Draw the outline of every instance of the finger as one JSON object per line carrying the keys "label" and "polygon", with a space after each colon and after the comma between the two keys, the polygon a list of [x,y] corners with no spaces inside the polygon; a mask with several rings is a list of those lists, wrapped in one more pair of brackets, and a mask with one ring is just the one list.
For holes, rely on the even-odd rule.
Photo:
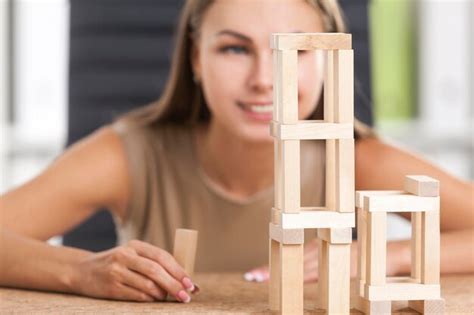
{"label": "finger", "polygon": [[[145,242],[138,242],[134,243],[134,247],[139,255],[149,259],[156,262],[160,265],[173,277],[178,281],[182,282],[184,278],[190,278],[181,266],[180,266],[172,255],[166,251]],[[193,289],[191,288],[185,288],[188,289]]]}
{"label": "finger", "polygon": [[134,288],[128,286],[124,284],[118,284],[116,288],[113,292],[112,296],[114,299],[121,300],[144,302],[153,302],[154,298],[151,296]]}
{"label": "finger", "polygon": [[158,263],[150,259],[139,256],[135,256],[129,259],[126,263],[128,268],[137,272],[147,277],[156,283],[160,287],[170,294],[174,296],[178,300],[184,302],[190,302],[190,297],[182,283],[178,281],[173,277]]}
{"label": "finger", "polygon": [[157,286],[155,282],[148,278],[136,272],[126,268],[122,275],[122,282],[128,286],[138,290],[151,296],[158,300],[162,300],[166,299],[166,292],[162,289]]}

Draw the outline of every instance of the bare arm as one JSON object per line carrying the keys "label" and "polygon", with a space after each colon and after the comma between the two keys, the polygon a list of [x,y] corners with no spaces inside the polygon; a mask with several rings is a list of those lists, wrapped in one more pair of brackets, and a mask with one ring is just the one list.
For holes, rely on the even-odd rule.
{"label": "bare arm", "polygon": [[[405,175],[416,174],[428,175],[439,180],[441,185],[441,273],[474,272],[474,249],[473,245],[474,231],[474,185],[455,177],[426,161],[414,155],[376,139],[359,140],[356,146],[356,190],[402,190]],[[410,255],[409,242],[403,241],[399,242],[390,242],[389,247],[389,255],[397,256],[398,266],[389,266],[393,273],[408,273],[410,269]],[[409,214],[404,214],[405,218],[410,218]]]}
{"label": "bare arm", "polygon": [[159,248],[140,241],[132,241],[127,244],[104,252],[94,253],[72,248],[50,246],[43,241],[55,235],[62,234],[85,219],[97,209],[107,207],[123,220],[129,196],[129,183],[126,158],[120,138],[109,128],[103,128],[71,148],[38,177],[0,197],[0,285],[77,293],[102,298],[142,301],[163,300],[168,292],[176,297],[178,301],[187,302],[191,299],[185,290],[191,290],[194,286],[184,271],[169,253]]}

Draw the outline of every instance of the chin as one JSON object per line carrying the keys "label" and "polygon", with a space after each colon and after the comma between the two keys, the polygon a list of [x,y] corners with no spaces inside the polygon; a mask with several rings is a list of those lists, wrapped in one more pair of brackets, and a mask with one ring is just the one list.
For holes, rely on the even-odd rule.
{"label": "chin", "polygon": [[274,138],[270,135],[269,124],[261,124],[259,125],[247,125],[241,129],[241,133],[242,137],[243,137],[250,142],[260,143],[265,144],[273,143]]}

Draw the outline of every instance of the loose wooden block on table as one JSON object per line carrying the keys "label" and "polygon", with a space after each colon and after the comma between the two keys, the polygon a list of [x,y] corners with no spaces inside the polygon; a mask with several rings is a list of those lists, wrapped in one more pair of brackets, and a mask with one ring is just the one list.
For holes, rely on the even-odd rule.
{"label": "loose wooden block on table", "polygon": [[270,48],[277,50],[312,50],[321,49],[325,50],[344,49],[351,49],[351,34],[339,33],[275,33],[271,35],[270,44]]}
{"label": "loose wooden block on table", "polygon": [[175,233],[175,238],[173,255],[178,263],[181,265],[189,276],[192,276],[194,272],[195,259],[196,255],[198,235],[198,231],[194,230],[184,229],[177,229]]}
{"label": "loose wooden block on table", "polygon": [[418,196],[429,197],[434,197],[439,196],[439,192],[440,186],[439,181],[430,177],[422,175],[409,175],[405,177],[404,190],[410,193]]}

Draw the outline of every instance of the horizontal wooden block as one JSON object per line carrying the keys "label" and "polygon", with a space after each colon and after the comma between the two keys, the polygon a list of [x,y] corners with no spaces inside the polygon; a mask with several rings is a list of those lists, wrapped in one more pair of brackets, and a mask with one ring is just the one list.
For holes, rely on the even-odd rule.
{"label": "horizontal wooden block", "polygon": [[375,314],[378,315],[388,315],[392,314],[391,309],[391,301],[370,301],[362,297],[358,296],[354,298],[354,308],[358,310],[363,312],[364,314],[369,315]]}
{"label": "horizontal wooden block", "polygon": [[397,195],[393,194],[391,195],[372,195],[364,196],[364,210],[371,212],[422,212],[439,210],[440,197],[421,197],[410,194],[401,194]]}
{"label": "horizontal wooden block", "polygon": [[409,301],[408,306],[414,310],[422,314],[427,315],[441,315],[445,313],[445,300],[441,298],[440,299],[432,300],[425,300]]}
{"label": "horizontal wooden block", "polygon": [[407,301],[416,300],[432,300],[440,298],[440,285],[425,284],[417,283],[416,280],[408,277],[389,277],[386,284],[382,285],[365,285],[365,297],[371,301],[380,301],[409,300]]}
{"label": "horizontal wooden block", "polygon": [[367,190],[365,191],[356,191],[355,204],[356,207],[362,209],[364,206],[364,197],[366,196],[379,195],[399,195],[404,193],[404,191],[398,190],[387,191],[381,190]]}
{"label": "horizontal wooden block", "polygon": [[269,230],[270,238],[279,242],[283,244],[304,244],[304,229],[282,229],[281,226],[270,223],[269,226]]}
{"label": "horizontal wooden block", "polygon": [[409,193],[419,196],[426,197],[435,197],[439,196],[440,186],[439,181],[430,177],[422,175],[409,175],[405,177],[404,190]]}
{"label": "horizontal wooden block", "polygon": [[296,124],[282,124],[275,121],[272,121],[270,125],[270,132],[272,136],[280,140],[316,140],[339,139],[352,139],[354,136],[354,132],[353,125],[348,123],[343,124],[335,123],[326,123],[323,121],[301,121]]}
{"label": "horizontal wooden block", "polygon": [[270,40],[270,46],[272,49],[283,50],[314,50],[318,49],[329,50],[341,49],[345,50],[352,49],[352,41],[351,34],[341,33],[272,33]]}
{"label": "horizontal wooden block", "polygon": [[283,229],[312,228],[342,228],[355,227],[355,212],[348,212],[344,213],[333,211],[328,211],[324,208],[309,208],[302,207],[300,213],[281,213],[281,217],[280,221]]}
{"label": "horizontal wooden block", "polygon": [[317,237],[331,244],[348,244],[352,243],[352,228],[321,228],[317,230]]}

